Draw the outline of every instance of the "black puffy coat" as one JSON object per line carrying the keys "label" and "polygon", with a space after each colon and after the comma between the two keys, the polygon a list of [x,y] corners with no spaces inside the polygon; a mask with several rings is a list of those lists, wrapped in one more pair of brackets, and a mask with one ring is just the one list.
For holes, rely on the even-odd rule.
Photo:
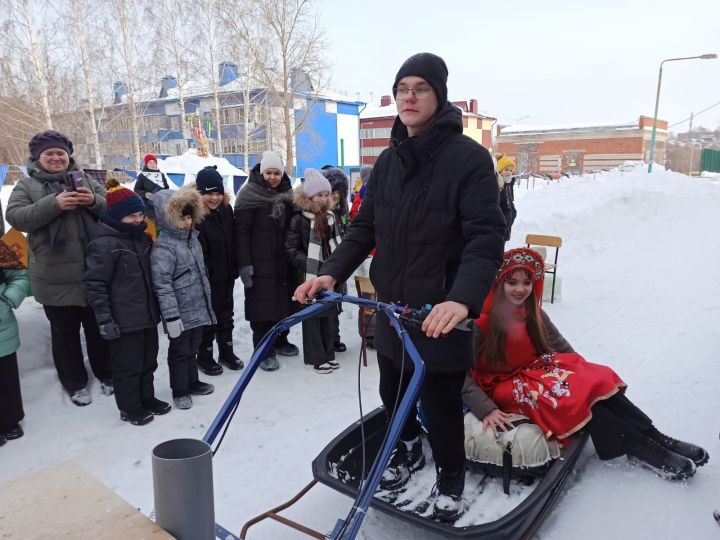
{"label": "black puffy coat", "polygon": [[504,217],[506,225],[505,227],[504,240],[509,241],[511,234],[511,229],[517,214],[517,211],[514,204],[514,190],[515,178],[509,183],[503,183],[503,187],[500,192],[500,207]]}
{"label": "black puffy coat", "polygon": [[136,239],[103,223],[98,224],[97,236],[89,243],[86,253],[86,267],[83,277],[84,288],[87,304],[92,308],[99,323],[111,320],[115,321],[123,334],[154,327],[160,322],[160,311],[153,287],[150,265],[150,253],[153,241],[147,233]]}
{"label": "black puffy coat", "polygon": [[234,281],[238,276],[237,258],[235,253],[236,247],[234,217],[233,209],[229,204],[229,198],[226,193],[225,198],[218,208],[210,211],[205,216],[203,221],[196,226],[199,233],[199,240],[202,247],[204,260],[208,273],[208,277],[211,284],[225,284],[230,281]]}
{"label": "black puffy coat", "polygon": [[169,189],[167,178],[164,173],[157,170],[152,170],[145,166],[137,178],[133,189],[142,199],[145,205],[145,212],[150,218],[155,219],[155,211],[153,203],[147,196],[148,193],[152,194],[163,189]]}
{"label": "black puffy coat", "polygon": [[[392,145],[379,156],[367,187],[362,207],[351,223],[344,241],[324,265],[322,272],[344,282],[375,246],[377,250],[371,265],[370,277],[381,301],[402,303],[415,307],[447,301],[454,301],[467,305],[471,316],[477,316],[502,260],[504,220],[498,204],[498,191],[492,159],[486,149],[462,134],[462,118],[460,110],[446,102],[426,131],[415,137],[409,137],[405,126],[397,118],[392,131]],[[429,371],[462,371],[472,364],[471,336],[469,332],[455,331],[440,339],[428,338],[416,330],[410,330],[411,336]],[[378,351],[395,359],[398,366],[402,353],[400,342],[383,316],[379,315],[375,339]]]}
{"label": "black puffy coat", "polygon": [[284,245],[287,228],[292,212],[292,191],[289,177],[285,174],[279,186],[273,190],[260,174],[260,167],[258,163],[251,171],[246,185],[239,191],[235,203],[235,222],[238,269],[248,266],[253,266],[253,287],[245,289],[245,320],[276,322],[290,315],[292,293],[296,285],[291,276]]}

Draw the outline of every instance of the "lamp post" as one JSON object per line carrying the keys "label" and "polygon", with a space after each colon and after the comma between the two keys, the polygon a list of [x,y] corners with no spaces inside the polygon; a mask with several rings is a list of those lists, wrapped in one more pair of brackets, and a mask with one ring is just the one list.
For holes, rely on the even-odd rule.
{"label": "lamp post", "polygon": [[705,54],[696,56],[666,59],[661,62],[659,72],[655,108],[653,122],[653,126],[649,150],[649,158],[648,173],[651,173],[653,164],[655,147],[658,110],[662,75],[663,64],[666,62],[696,59],[716,59],[718,55],[713,53],[711,54]]}

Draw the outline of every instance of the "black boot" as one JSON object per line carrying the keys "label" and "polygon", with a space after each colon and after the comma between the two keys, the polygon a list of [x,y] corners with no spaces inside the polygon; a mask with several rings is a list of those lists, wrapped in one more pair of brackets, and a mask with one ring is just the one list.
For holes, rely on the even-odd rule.
{"label": "black boot", "polygon": [[151,413],[155,415],[163,415],[167,413],[171,410],[170,404],[154,397],[142,401],[142,406]]}
{"label": "black boot", "polygon": [[20,438],[25,434],[22,428],[19,423],[18,423],[13,426],[2,433],[0,435],[1,436],[8,440],[14,440]]}
{"label": "black boot", "polygon": [[130,411],[120,411],[121,420],[129,422],[133,425],[141,426],[147,424],[153,420],[153,414],[146,410],[140,408],[136,410]]}
{"label": "black boot", "polygon": [[688,458],[675,453],[661,445],[657,442],[649,437],[645,437],[642,441],[627,453],[627,457],[630,462],[644,468],[651,470],[664,479],[673,480],[680,480],[688,478],[694,475],[696,471],[695,463]]}
{"label": "black boot", "polygon": [[230,328],[230,332],[218,332],[217,339],[219,354],[218,362],[232,371],[243,369],[245,367],[244,362],[240,360],[233,350],[232,332]]}
{"label": "black boot", "polygon": [[411,476],[411,472],[408,466],[407,451],[405,445],[399,441],[391,456],[390,460],[386,469],[383,474],[379,484],[380,489],[386,491],[397,491],[403,488],[409,481]]}
{"label": "black boot", "polygon": [[661,433],[653,425],[645,434],[650,438],[665,448],[675,453],[685,457],[693,461],[698,468],[708,462],[709,458],[707,451],[700,447],[689,443],[677,440]]}
{"label": "black boot", "polygon": [[465,471],[464,466],[458,470],[450,471],[443,468],[438,468],[437,481],[433,491],[436,496],[433,511],[433,517],[438,520],[449,523],[455,522],[465,511],[465,505],[462,497],[465,483]]}
{"label": "black boot", "polygon": [[191,395],[207,395],[213,393],[214,387],[212,384],[206,383],[198,380],[190,384],[188,388]]}
{"label": "black boot", "polygon": [[333,347],[335,352],[344,352],[347,350],[347,346],[342,342],[341,341],[338,341],[334,342]]}
{"label": "black boot", "polygon": [[211,376],[216,376],[222,374],[223,368],[213,360],[213,347],[211,342],[209,346],[202,345],[197,356],[197,367],[205,374]]}

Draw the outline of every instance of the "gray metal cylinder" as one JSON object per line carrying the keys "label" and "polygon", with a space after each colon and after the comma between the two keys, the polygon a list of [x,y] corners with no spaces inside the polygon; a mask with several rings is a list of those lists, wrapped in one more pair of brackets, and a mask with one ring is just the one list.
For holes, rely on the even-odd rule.
{"label": "gray metal cylinder", "polygon": [[211,447],[203,441],[194,439],[175,439],[157,445],[152,452],[152,466],[156,523],[180,540],[215,540],[215,530],[212,461]]}

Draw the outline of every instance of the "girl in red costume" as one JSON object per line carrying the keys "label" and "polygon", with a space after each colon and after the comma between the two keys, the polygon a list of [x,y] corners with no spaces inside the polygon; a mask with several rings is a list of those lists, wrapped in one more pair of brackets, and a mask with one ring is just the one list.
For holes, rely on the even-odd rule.
{"label": "girl in red costume", "polygon": [[588,362],[573,350],[540,307],[544,275],[542,256],[530,249],[518,248],[505,253],[499,274],[476,322],[480,334],[478,359],[464,390],[466,403],[481,401],[483,391],[496,406],[481,417],[486,428],[503,429],[508,423],[506,413],[524,414],[542,428],[547,436],[563,440],[582,428],[588,429],[600,459],[610,459],[625,455],[633,462],[669,479],[680,479],[692,476],[696,468],[708,461],[708,453],[700,447],[673,439],[659,432],[648,417],[625,397],[626,384],[610,367]]}

